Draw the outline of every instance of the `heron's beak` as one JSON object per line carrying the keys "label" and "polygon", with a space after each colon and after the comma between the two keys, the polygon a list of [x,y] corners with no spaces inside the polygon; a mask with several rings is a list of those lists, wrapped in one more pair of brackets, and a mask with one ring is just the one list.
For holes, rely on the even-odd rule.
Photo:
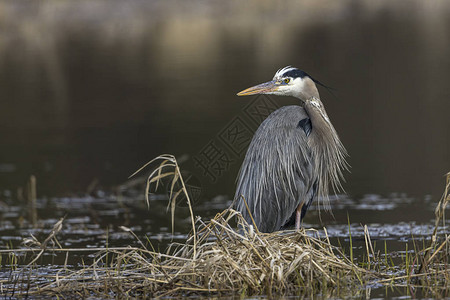
{"label": "heron's beak", "polygon": [[237,94],[239,96],[243,96],[259,94],[271,94],[277,90],[279,86],[277,83],[278,82],[274,80],[269,82],[268,82],[257,85],[246,89],[242,91]]}

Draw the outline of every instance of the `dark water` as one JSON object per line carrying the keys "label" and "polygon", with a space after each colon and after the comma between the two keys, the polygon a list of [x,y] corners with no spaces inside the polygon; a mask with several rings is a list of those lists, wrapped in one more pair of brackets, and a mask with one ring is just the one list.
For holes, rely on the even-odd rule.
{"label": "dark water", "polygon": [[[170,153],[177,156],[186,177],[199,196],[195,199],[195,213],[207,219],[227,206],[234,191],[234,181],[246,148],[246,143],[230,143],[225,134],[239,126],[246,129],[248,139],[267,113],[280,106],[296,104],[296,99],[271,97],[237,98],[237,92],[252,85],[271,79],[276,70],[287,65],[299,67],[337,90],[335,98],[325,90],[319,90],[328,113],[350,155],[351,172],[345,175],[347,196],[341,196],[333,202],[334,216],[311,209],[304,226],[321,228],[324,224],[332,237],[346,240],[348,234],[347,213],[355,239],[362,236],[362,224],[368,224],[374,239],[387,240],[392,250],[402,251],[412,236],[427,238],[432,228],[435,206],[443,190],[445,173],[450,171],[450,3],[443,1],[309,1],[296,3],[221,1],[94,1],[0,1],[0,248],[15,246],[32,233],[43,239],[60,216],[67,216],[61,238],[66,247],[102,247],[107,239],[110,245],[122,246],[136,241],[118,228],[122,225],[128,226],[140,236],[147,236],[164,246],[171,238],[169,215],[165,213],[165,200],[156,196],[148,212],[141,190],[122,191],[121,197],[117,190],[136,169],[159,154]],[[27,205],[21,192],[31,174],[37,176],[38,230],[28,224]],[[188,210],[180,206],[177,213],[175,239],[185,239],[189,226]],[[214,160],[205,160],[213,150]]]}
{"label": "dark water", "polygon": [[[337,100],[324,90],[320,91],[328,112],[350,154],[351,173],[347,175],[346,191],[351,195],[405,193],[419,197],[430,194],[438,198],[442,189],[443,175],[450,170],[450,91],[448,85],[450,77],[450,5],[446,2],[401,1],[373,3],[369,1],[324,2],[320,4],[309,2],[283,5],[212,1],[208,3],[167,1],[117,1],[45,2],[16,1],[0,3],[1,22],[0,65],[0,97],[2,104],[0,111],[0,186],[13,191],[32,174],[37,175],[39,195],[59,195],[82,191],[96,178],[103,187],[119,184],[145,162],[162,153],[189,156],[186,168],[198,177],[207,198],[220,194],[232,195],[237,171],[243,157],[243,153],[235,154],[222,145],[221,149],[234,159],[213,183],[192,160],[232,122],[253,98],[236,98],[235,93],[251,85],[271,79],[277,69],[286,65],[300,67],[337,90]],[[297,103],[295,99],[273,98],[279,106]],[[256,125],[248,118],[243,121],[254,131]]]}

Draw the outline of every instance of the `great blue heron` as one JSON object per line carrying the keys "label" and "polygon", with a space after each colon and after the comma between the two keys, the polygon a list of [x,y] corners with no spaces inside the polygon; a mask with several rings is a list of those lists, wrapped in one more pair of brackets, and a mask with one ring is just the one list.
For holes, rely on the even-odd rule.
{"label": "great blue heron", "polygon": [[241,96],[260,94],[270,94],[295,97],[300,99],[301,106],[288,106],[282,107],[272,113],[259,127],[254,135],[247,152],[239,174],[235,198],[238,209],[249,224],[255,224],[260,232],[272,232],[294,224],[299,230],[301,222],[313,200],[317,198],[323,199],[326,208],[329,208],[328,193],[330,184],[335,192],[341,188],[342,171],[348,168],[346,160],[347,153],[327,115],[323,104],[320,99],[316,84],[323,85],[303,71],[293,67],[288,66],[277,71],[272,81],[257,85],[244,90],[236,95]]}

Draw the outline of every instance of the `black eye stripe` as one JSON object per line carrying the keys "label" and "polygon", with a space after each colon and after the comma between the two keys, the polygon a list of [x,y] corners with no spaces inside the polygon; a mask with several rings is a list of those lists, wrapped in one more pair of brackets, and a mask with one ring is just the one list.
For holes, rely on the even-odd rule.
{"label": "black eye stripe", "polygon": [[299,77],[301,78],[306,77],[310,77],[307,73],[301,70],[297,69],[294,69],[284,73],[283,75],[286,77],[291,77],[295,78]]}
{"label": "black eye stripe", "polygon": [[285,72],[281,75],[282,77],[299,78],[309,77],[313,82],[324,87],[328,89],[334,89],[332,88],[327,86],[322,83],[316,79],[312,77],[307,73],[304,71],[295,68]]}

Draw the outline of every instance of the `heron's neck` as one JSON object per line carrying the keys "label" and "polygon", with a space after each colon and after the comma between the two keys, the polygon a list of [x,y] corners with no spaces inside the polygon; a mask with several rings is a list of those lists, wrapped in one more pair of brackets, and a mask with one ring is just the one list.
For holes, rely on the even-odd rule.
{"label": "heron's neck", "polygon": [[304,100],[313,99],[311,98],[319,99],[319,94],[316,86],[314,82],[311,78],[307,77],[305,77],[300,83],[297,87],[297,88],[294,92],[294,96]]}
{"label": "heron's neck", "polygon": [[318,174],[319,182],[318,196],[327,199],[328,193],[328,187],[330,183],[334,191],[341,190],[340,180],[342,177],[342,170],[349,168],[345,159],[347,155],[346,150],[341,142],[337,133],[332,124],[320,99],[315,97],[312,97],[305,102],[304,107],[311,121],[312,130],[308,139],[308,143],[312,151],[313,157],[315,161],[316,174]]}
{"label": "heron's neck", "polygon": [[317,138],[324,141],[330,138],[338,137],[337,136],[336,132],[326,112],[325,108],[323,104],[318,97],[311,97],[305,101],[304,107],[310,118],[312,126],[313,131],[319,135]]}

